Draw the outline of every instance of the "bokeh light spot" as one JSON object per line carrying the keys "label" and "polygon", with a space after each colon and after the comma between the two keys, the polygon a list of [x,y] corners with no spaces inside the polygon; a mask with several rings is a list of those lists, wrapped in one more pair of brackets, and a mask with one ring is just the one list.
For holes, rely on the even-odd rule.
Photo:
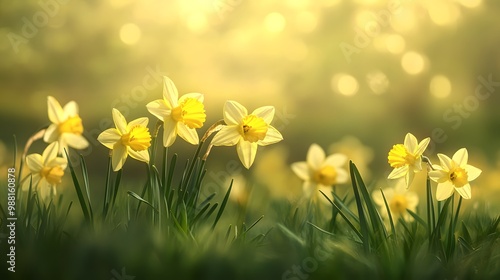
{"label": "bokeh light spot", "polygon": [[314,13],[306,11],[301,11],[303,12],[298,13],[296,19],[296,24],[298,31],[305,33],[309,33],[315,30],[318,21],[317,17]]}
{"label": "bokeh light spot", "polygon": [[267,15],[264,21],[265,28],[270,32],[273,33],[278,33],[284,30],[284,29],[286,25],[286,21],[283,15],[279,13],[275,12],[274,12]]}
{"label": "bokeh light spot", "polygon": [[436,75],[431,79],[430,86],[430,93],[435,97],[440,99],[445,98],[451,94],[452,87],[450,81],[446,76],[442,75]]}
{"label": "bokeh light spot", "polygon": [[199,33],[204,32],[207,28],[208,24],[207,19],[204,13],[200,12],[194,12],[187,17],[187,21],[186,23],[188,28],[193,32]]}
{"label": "bokeh light spot", "polygon": [[128,45],[133,45],[137,43],[140,40],[141,36],[141,32],[140,28],[136,25],[132,23],[127,23],[121,27],[119,34],[120,34],[120,38],[122,42]]}
{"label": "bokeh light spot", "polygon": [[381,94],[387,91],[387,90],[389,86],[389,81],[387,77],[383,72],[379,71],[375,71],[367,74],[366,78],[369,86],[373,93],[377,94]]}
{"label": "bokeh light spot", "polygon": [[357,82],[356,78],[348,74],[340,73],[342,74],[338,74],[334,75],[331,81],[331,86],[334,91],[339,93],[345,96],[351,96],[355,95],[358,91],[359,87],[358,80]]}
{"label": "bokeh light spot", "polygon": [[391,53],[395,54],[399,54],[403,52],[406,46],[406,42],[404,38],[401,35],[397,34],[390,34],[392,35],[387,35],[385,38],[385,42],[387,50]]}
{"label": "bokeh light spot", "polygon": [[425,65],[425,61],[423,56],[420,54],[416,52],[411,51],[405,53],[402,58],[401,61],[402,68],[409,74],[414,75],[421,73],[424,69]]}

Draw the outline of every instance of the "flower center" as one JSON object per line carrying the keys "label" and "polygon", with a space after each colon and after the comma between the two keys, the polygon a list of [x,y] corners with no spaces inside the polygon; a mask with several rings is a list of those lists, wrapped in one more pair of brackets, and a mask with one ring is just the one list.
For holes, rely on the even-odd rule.
{"label": "flower center", "polygon": [[58,166],[54,166],[56,167],[43,167],[41,171],[40,172],[41,176],[45,178],[49,184],[53,185],[61,183],[61,179],[64,174],[64,170],[60,167]]}
{"label": "flower center", "polygon": [[336,183],[336,179],[337,173],[335,168],[331,166],[327,165],[322,167],[318,170],[314,172],[313,177],[314,181],[321,185],[330,186]]}
{"label": "flower center", "polygon": [[186,98],[183,102],[179,104],[176,108],[172,109],[171,116],[176,122],[182,122],[190,128],[198,128],[202,127],[206,119],[206,116],[203,103],[198,100],[194,98]]}
{"label": "flower center", "polygon": [[124,134],[123,134],[121,138],[122,144],[126,146],[130,146],[134,151],[141,151],[147,149],[151,144],[150,145],[151,140],[151,136],[147,127],[145,127],[137,125],[137,126],[132,127],[129,132],[130,133]]}
{"label": "flower center", "polygon": [[389,204],[390,211],[399,215],[400,215],[404,214],[408,206],[408,204],[407,200],[405,196],[400,194],[396,194],[392,199]]}
{"label": "flower center", "polygon": [[81,118],[77,115],[77,116],[70,117],[66,120],[58,125],[58,129],[60,134],[65,133],[70,133],[80,135],[83,133],[83,127]]}
{"label": "flower center", "polygon": [[244,117],[242,121],[240,133],[245,141],[252,142],[256,142],[264,139],[267,133],[268,129],[268,125],[263,118],[258,117],[254,115],[249,115]]}
{"label": "flower center", "polygon": [[454,184],[455,187],[462,187],[468,183],[468,175],[466,171],[463,168],[457,167],[451,171],[449,175],[449,176],[450,181]]}
{"label": "flower center", "polygon": [[388,161],[391,167],[396,168],[403,167],[401,166],[408,165],[413,165],[417,159],[416,156],[408,152],[406,148],[403,144],[398,144],[393,146],[393,147],[390,151],[388,157]]}

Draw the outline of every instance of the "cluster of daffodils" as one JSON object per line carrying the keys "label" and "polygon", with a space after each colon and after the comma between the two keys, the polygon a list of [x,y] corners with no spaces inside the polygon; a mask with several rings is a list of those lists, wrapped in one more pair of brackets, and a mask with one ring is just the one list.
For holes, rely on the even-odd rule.
{"label": "cluster of daffodils", "polygon": [[[209,146],[231,146],[236,145],[237,153],[242,163],[247,169],[251,167],[255,159],[258,146],[264,146],[279,142],[283,139],[281,133],[270,124],[274,118],[275,110],[271,105],[258,108],[249,114],[244,106],[235,101],[227,101],[224,106],[223,113],[223,118],[215,128],[207,132],[201,142],[196,130],[202,127],[206,120],[205,108],[203,104],[204,96],[199,93],[187,93],[180,97],[177,88],[171,79],[163,77],[163,98],[148,103],[146,107],[150,113],[158,119],[157,129],[163,125],[163,147],[172,146],[178,136],[187,142],[194,145],[202,144],[211,133],[218,131]],[[48,97],[48,118],[53,123],[44,130],[43,139],[50,144],[42,154],[31,154],[26,157],[26,163],[30,170],[31,180],[26,179],[22,186],[26,190],[32,185],[44,198],[56,194],[56,186],[60,183],[68,163],[65,155],[68,148],[83,149],[88,146],[88,142],[82,135],[84,130],[81,119],[78,114],[78,106],[73,100],[63,107],[52,97]],[[112,116],[115,127],[103,131],[97,138],[100,143],[110,149],[111,164],[114,171],[120,171],[129,156],[136,160],[149,163],[152,138],[156,136],[156,131],[152,136],[148,127],[149,120],[146,116],[128,122],[118,109],[112,108]]]}

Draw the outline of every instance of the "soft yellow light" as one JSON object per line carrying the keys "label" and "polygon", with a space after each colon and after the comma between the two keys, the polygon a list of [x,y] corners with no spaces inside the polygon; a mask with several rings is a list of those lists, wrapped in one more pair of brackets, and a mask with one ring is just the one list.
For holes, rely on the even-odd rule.
{"label": "soft yellow light", "polygon": [[403,52],[406,46],[406,42],[404,38],[401,35],[397,34],[390,34],[392,35],[387,35],[385,38],[385,42],[387,50],[391,53],[395,54],[399,54]]}
{"label": "soft yellow light", "polygon": [[204,32],[207,28],[208,24],[207,19],[205,14],[201,12],[193,12],[186,18],[187,22],[186,23],[188,28],[192,31],[197,33]]}
{"label": "soft yellow light", "polygon": [[403,56],[401,60],[401,64],[403,68],[408,74],[415,75],[420,73],[424,70],[425,66],[425,62],[424,57],[420,54],[416,52],[410,51],[411,52],[406,52]]}
{"label": "soft yellow light", "polygon": [[376,94],[381,94],[385,92],[389,86],[389,81],[387,77],[383,72],[379,71],[373,71],[375,72],[368,73],[366,77],[367,79],[368,84],[371,90]]}
{"label": "soft yellow light", "polygon": [[306,44],[301,41],[293,41],[288,44],[287,45],[286,52],[285,52],[288,59],[292,61],[302,61],[307,58],[308,54],[309,54],[309,50]]}
{"label": "soft yellow light", "polygon": [[283,15],[279,13],[275,12],[271,13],[269,13],[266,17],[264,21],[265,28],[270,32],[273,33],[278,33],[284,30],[284,29],[286,25],[286,21]]}
{"label": "soft yellow light", "polygon": [[128,23],[128,24],[123,25],[120,30],[120,38],[122,42],[128,45],[133,45],[137,43],[140,40],[141,36],[141,31],[138,26],[132,23]]}
{"label": "soft yellow light", "polygon": [[443,26],[444,25],[448,25],[455,22],[458,18],[460,16],[460,12],[458,8],[454,5],[450,3],[444,2],[434,2],[428,6],[428,12],[431,19],[435,24]]}
{"label": "soft yellow light", "polygon": [[298,13],[296,19],[296,23],[297,29],[301,32],[305,33],[309,33],[313,31],[316,28],[318,20],[316,15],[314,13],[306,11],[303,11]]}
{"label": "soft yellow light", "polygon": [[353,76],[346,74],[337,74],[332,78],[331,82],[331,86],[333,90],[345,96],[351,96],[355,95],[358,91],[359,87],[358,81]]}
{"label": "soft yellow light", "polygon": [[440,99],[445,98],[451,94],[452,87],[450,81],[446,76],[442,75],[436,75],[431,79],[430,86],[430,93],[435,97]]}
{"label": "soft yellow light", "polygon": [[468,8],[475,8],[481,5],[482,4],[482,0],[460,0],[459,3]]}
{"label": "soft yellow light", "polygon": [[400,9],[401,11],[396,14],[392,14],[391,21],[391,25],[394,30],[399,33],[403,33],[408,32],[415,28],[417,20],[413,9]]}
{"label": "soft yellow light", "polygon": [[321,1],[323,5],[327,7],[331,7],[336,5],[340,3],[343,0],[323,0]]}

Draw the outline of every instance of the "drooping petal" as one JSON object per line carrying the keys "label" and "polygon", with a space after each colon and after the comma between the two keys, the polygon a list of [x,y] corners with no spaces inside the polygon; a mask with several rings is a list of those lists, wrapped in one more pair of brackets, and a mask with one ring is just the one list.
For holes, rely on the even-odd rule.
{"label": "drooping petal", "polygon": [[224,118],[225,121],[227,125],[239,125],[239,124],[244,117],[248,115],[248,112],[246,108],[239,103],[235,101],[226,101],[223,112]]}
{"label": "drooping petal", "polygon": [[429,144],[430,142],[430,138],[428,137],[424,139],[419,143],[417,148],[415,152],[416,155],[422,155],[425,150]]}
{"label": "drooping petal", "polygon": [[64,121],[65,117],[64,112],[61,106],[57,100],[51,96],[48,96],[48,114],[49,120],[53,123],[58,124]]}
{"label": "drooping petal", "polygon": [[188,93],[181,96],[178,101],[179,104],[183,102],[184,100],[188,98],[192,98],[197,100],[202,103],[204,102],[204,95],[200,93]]}
{"label": "drooping petal", "polygon": [[418,142],[416,138],[413,134],[409,133],[407,133],[404,140],[404,145],[410,153],[415,153],[415,150],[416,152],[418,146]]}
{"label": "drooping petal", "polygon": [[189,143],[195,145],[199,143],[199,137],[195,129],[194,128],[190,128],[186,125],[183,123],[177,123],[177,132],[180,137]]}
{"label": "drooping petal", "polygon": [[474,180],[483,172],[480,169],[470,165],[465,165],[464,168],[467,173],[469,182]]}
{"label": "drooping petal", "polygon": [[471,197],[471,187],[468,183],[462,187],[454,189],[465,199],[470,199]]}
{"label": "drooping petal", "polygon": [[121,139],[121,136],[117,129],[113,128],[109,128],[101,133],[98,137],[97,140],[106,147],[113,150],[113,146]]}
{"label": "drooping petal", "polygon": [[270,124],[271,123],[273,119],[275,114],[275,110],[274,106],[264,106],[254,110],[251,114],[261,118],[268,124]]}
{"label": "drooping petal", "polygon": [[406,174],[405,177],[405,181],[408,188],[411,184],[414,178],[415,174],[415,172],[414,171],[410,169]]}
{"label": "drooping petal", "polygon": [[466,148],[461,148],[452,156],[452,159],[458,166],[462,166],[461,167],[466,165],[468,160],[468,152]]}
{"label": "drooping petal", "polygon": [[140,161],[144,162],[149,163],[150,157],[149,158],[149,153],[147,149],[146,150],[138,151],[134,151],[132,148],[128,147],[128,154],[133,158]]}
{"label": "drooping petal", "polygon": [[124,134],[128,133],[127,128],[127,123],[125,118],[120,112],[120,111],[114,108],[112,110],[112,115],[114,122],[115,126],[119,133],[123,135]]}
{"label": "drooping petal", "polygon": [[324,165],[328,165],[339,168],[340,167],[341,167],[345,164],[347,160],[347,156],[343,155],[345,154],[336,153],[335,154],[329,155],[324,161]]}
{"label": "drooping petal", "polygon": [[281,134],[277,129],[272,126],[269,126],[265,138],[262,140],[258,141],[258,144],[262,146],[265,146],[276,143],[283,140],[283,136]]}
{"label": "drooping petal", "polygon": [[177,134],[177,122],[172,119],[172,118],[169,117],[164,120],[163,130],[164,129],[163,137],[163,141],[164,147],[168,147],[172,145],[175,141]]}
{"label": "drooping petal", "polygon": [[89,143],[88,142],[82,135],[78,135],[71,133],[63,133],[61,136],[67,144],[69,146],[76,149],[83,149],[87,148]]}
{"label": "drooping petal", "polygon": [[314,170],[321,168],[324,162],[326,156],[324,151],[319,145],[314,143],[310,147],[307,154],[307,162],[311,167]]}
{"label": "drooping petal", "polygon": [[63,108],[65,119],[66,119],[73,116],[77,116],[79,111],[79,109],[77,104],[75,101],[71,101],[67,103]]}
{"label": "drooping petal", "polygon": [[211,142],[212,145],[217,146],[231,146],[236,145],[241,138],[241,135],[238,130],[238,127],[234,125],[229,125],[231,126],[224,126],[214,137]]}
{"label": "drooping petal", "polygon": [[305,181],[311,180],[310,179],[310,171],[307,162],[303,161],[301,162],[296,162],[291,165],[291,168],[296,175],[301,179]]}
{"label": "drooping petal", "polygon": [[409,171],[409,167],[406,165],[401,167],[393,169],[389,175],[388,174],[388,179],[394,179],[402,177],[406,175]]}
{"label": "drooping petal", "polygon": [[57,142],[52,142],[54,143],[49,144],[43,152],[42,155],[43,160],[43,164],[45,165],[53,159],[57,157],[57,155],[59,152],[59,147]]}
{"label": "drooping petal", "polygon": [[114,145],[112,153],[112,162],[113,170],[116,171],[120,170],[125,162],[127,158],[128,154],[127,146],[123,145],[123,144],[119,142]]}
{"label": "drooping petal", "polygon": [[168,108],[164,100],[162,99],[160,100],[156,100],[148,103],[146,106],[149,112],[163,122],[165,118],[169,118],[171,113],[171,109]]}
{"label": "drooping petal", "polygon": [[250,168],[253,163],[254,162],[257,151],[258,146],[256,142],[252,143],[241,139],[240,140],[237,145],[237,152],[240,160],[244,166],[248,169]]}
{"label": "drooping petal", "polygon": [[44,134],[44,141],[48,143],[53,143],[51,142],[57,141],[60,135],[58,129],[58,125],[56,124],[51,124],[46,130]]}
{"label": "drooping petal", "polygon": [[443,154],[438,153],[437,155],[440,161],[441,165],[441,166],[445,171],[449,171],[453,169],[453,165],[454,165],[453,161],[447,156]]}
{"label": "drooping petal", "polygon": [[163,95],[164,99],[166,102],[166,106],[170,109],[174,108],[178,106],[178,93],[177,89],[175,85],[171,79],[165,76],[163,76]]}
{"label": "drooping petal", "polygon": [[444,200],[450,197],[453,193],[455,189],[454,186],[451,181],[446,181],[437,185],[436,198],[439,202],[440,201]]}
{"label": "drooping petal", "polygon": [[43,159],[42,155],[38,154],[31,154],[27,156],[26,157],[26,164],[28,167],[32,172],[32,173],[36,173],[40,171],[43,167]]}
{"label": "drooping petal", "polygon": [[134,120],[129,123],[128,123],[127,127],[127,131],[130,131],[130,129],[136,126],[148,127],[147,126],[149,122],[149,119],[146,117],[142,117]]}

